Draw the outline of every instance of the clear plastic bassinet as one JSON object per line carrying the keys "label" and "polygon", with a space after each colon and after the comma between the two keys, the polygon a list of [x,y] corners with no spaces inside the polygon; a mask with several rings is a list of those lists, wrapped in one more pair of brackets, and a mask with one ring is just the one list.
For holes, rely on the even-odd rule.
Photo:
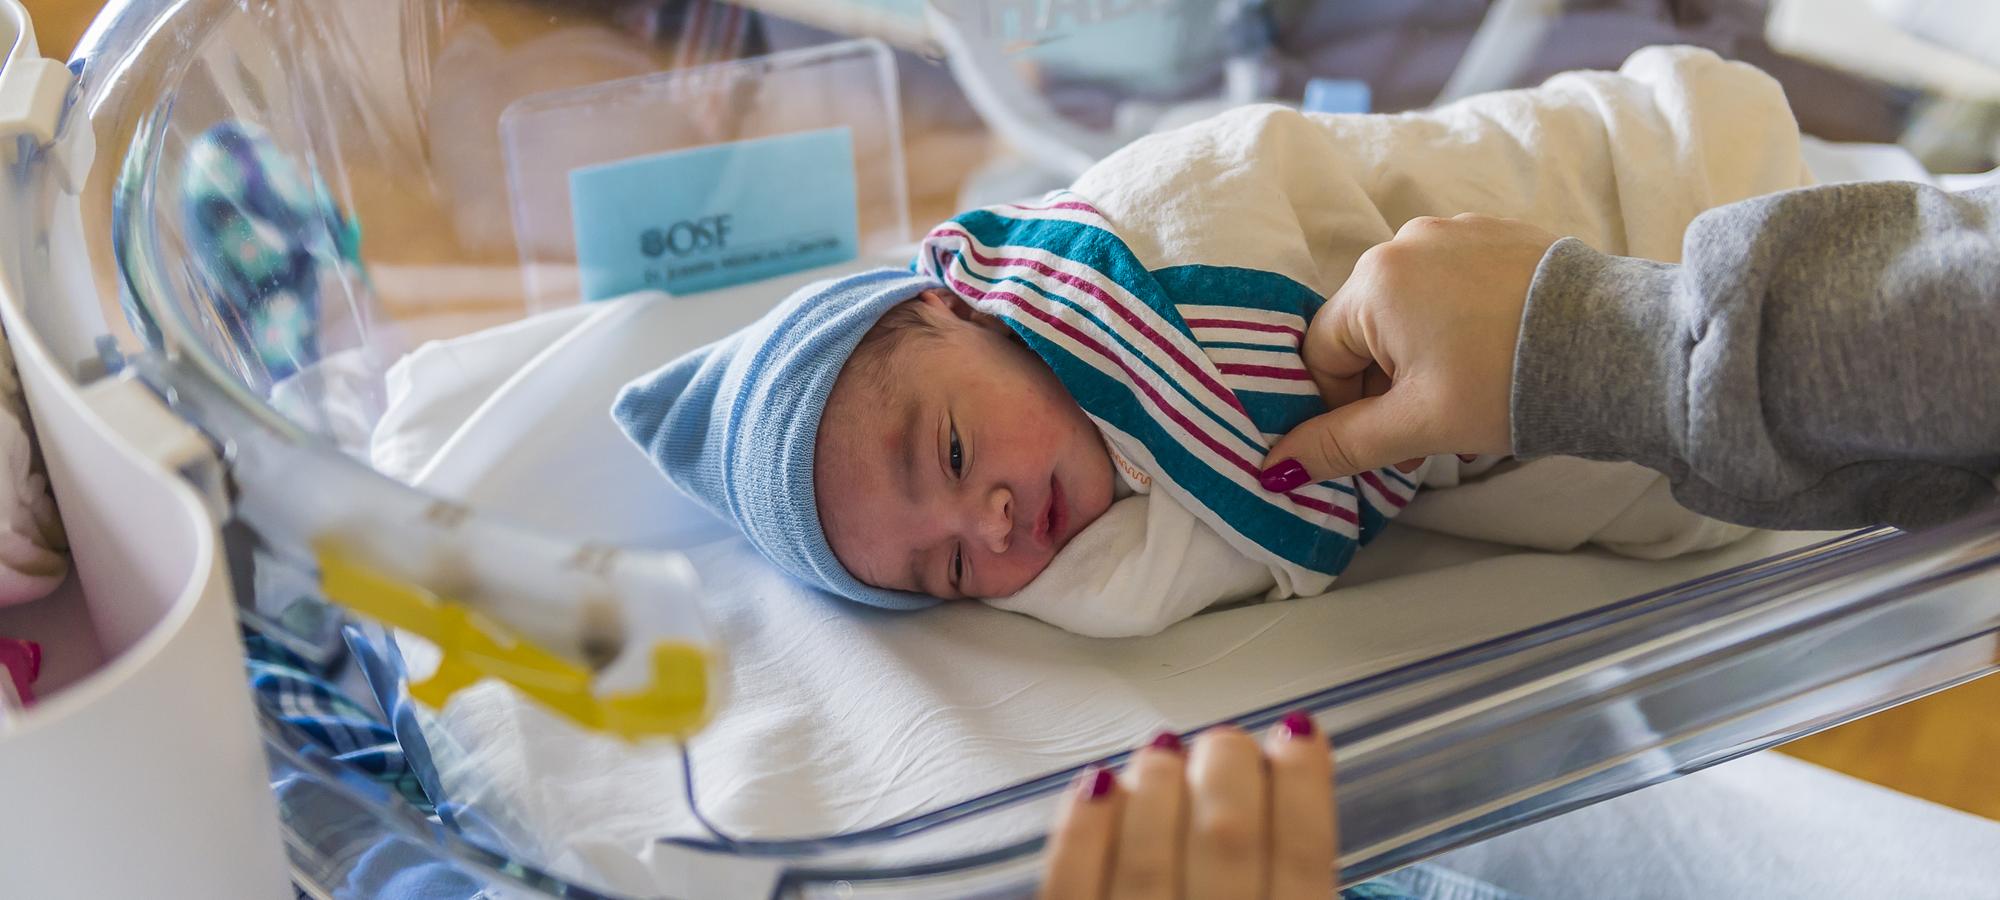
{"label": "clear plastic bassinet", "polygon": [[[1049,19],[1045,4],[373,0],[129,0],[111,3],[77,50],[65,114],[49,140],[21,140],[22,253],[29,325],[80,383],[133,378],[214,443],[222,470],[186,469],[214,499],[243,618],[307,656],[337,654],[339,616],[320,600],[325,538],[336,533],[384,571],[440,593],[505,582],[555,594],[579,589],[580,538],[414,489],[369,468],[367,438],[383,408],[389,365],[419,345],[572,305],[594,290],[570,220],[571,172],[665,151],[830,131],[846,135],[856,199],[847,257],[888,258],[921,226],[961,206],[1053,188],[1129,137],[1209,110],[1301,88],[1300,72],[1273,61],[1280,13],[1257,3],[1081,4],[1081,19]],[[1310,708],[1336,740],[1344,880],[1361,881],[1452,848],[1802,736],[1993,671],[2000,612],[2000,514],[1913,536],[1881,530],[1845,535],[1387,667],[1358,679],[1305,686],[1228,719],[1262,728],[1293,707]],[[662,896],[1016,896],[1031,891],[1054,795],[1085,765],[1120,763],[1120,756],[1064,759],[1040,777],[972,787],[921,812],[839,834],[684,838],[652,848],[673,876]],[[353,892],[357,836],[507,893],[599,897],[608,888],[533,858],[510,858],[482,825],[479,799],[430,819],[324,758],[299,753],[270,722],[267,749],[295,879],[316,896]],[[1427,75],[1412,66],[1371,75],[1378,110],[1522,82],[1592,59],[1500,52],[1509,42],[1546,48],[1547,26],[1503,21],[1487,32],[1477,18],[1420,25],[1452,62]],[[699,581],[670,541],[620,557],[622,585],[687,604],[686,630],[702,640]],[[816,257],[759,260],[739,280],[768,303]],[[1901,112],[1893,96],[1876,109],[1843,100],[1830,130],[1864,138]],[[211,157],[247,145],[272,154],[260,172],[283,183],[253,187]],[[394,643],[373,630],[362,657],[379,684],[402,684]],[[756,311],[690,305],[689,333],[710,334]],[[1337,60],[1375,53],[1360,32],[1324,44]],[[949,172],[903,160],[984,159]],[[258,188],[287,203],[285,214],[262,211]],[[698,235],[657,234],[660,248]]]}

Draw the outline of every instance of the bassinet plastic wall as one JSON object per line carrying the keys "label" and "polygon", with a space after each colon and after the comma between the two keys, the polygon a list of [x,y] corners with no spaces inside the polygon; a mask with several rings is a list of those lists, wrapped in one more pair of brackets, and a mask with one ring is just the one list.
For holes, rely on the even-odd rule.
{"label": "bassinet plastic wall", "polygon": [[[47,220],[23,228],[28,210],[74,207],[75,197],[59,190],[44,166],[14,167],[0,181],[0,208],[15,217],[16,233],[0,233],[0,308],[74,552],[77,572],[108,662],[102,669],[46,698],[0,732],[0,893],[8,897],[255,898],[289,896],[273,797],[268,791],[214,513],[175,469],[216,465],[203,440],[135,382],[115,379],[82,389],[68,378],[31,325],[25,303],[95,302],[95,298],[48,296],[49,268],[83,261],[50,258],[41,239]],[[36,56],[26,15],[14,0],[0,0],[0,45],[12,48],[8,65]]]}

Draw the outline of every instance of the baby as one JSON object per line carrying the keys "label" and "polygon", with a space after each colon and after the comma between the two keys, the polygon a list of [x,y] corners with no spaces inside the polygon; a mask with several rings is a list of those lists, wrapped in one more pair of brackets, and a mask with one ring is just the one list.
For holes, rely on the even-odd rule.
{"label": "baby", "polygon": [[979,311],[944,287],[929,287],[890,309],[862,338],[836,380],[821,419],[814,464],[817,509],[829,546],[841,566],[869,585],[949,599],[1008,597],[1026,587],[1072,539],[1110,507],[1114,492],[1110,457],[1096,427],[1050,369],[1000,319]]}
{"label": "baby", "polygon": [[[1253,106],[1128,146],[1041,203],[971,211],[931,231],[910,270],[881,270],[806,287],[748,328],[628,385],[612,414],[676,485],[740,527],[760,552],[806,583],[875,606],[910,610],[944,599],[982,598],[1090,635],[1148,634],[1220,601],[1324,592],[1357,551],[1413,499],[1419,483],[1454,485],[1496,465],[1438,458],[1410,476],[1389,469],[1286,491],[1266,491],[1257,471],[1271,440],[1326,408],[1297,354],[1306,327],[1361,253],[1413,217],[1475,211],[1524,219],[1613,253],[1673,261],[1686,224],[1705,208],[1806,183],[1796,128],[1778,86],[1760,73],[1695,49],[1642,50],[1618,73],[1565,74],[1534,90],[1487,95],[1420,115],[1319,116]],[[1742,534],[1674,508],[1652,473],[1568,460],[1555,482],[1588,486],[1562,537],[1508,534],[1504,516],[1427,526],[1557,550],[1589,541],[1650,557],[1713,546]],[[1517,493],[1523,522],[1546,519]]]}
{"label": "baby", "polygon": [[[1059,193],[1042,204],[973,211],[936,228],[923,242],[915,276],[891,269],[808,287],[748,330],[689,356],[623,392],[614,416],[690,492],[725,485],[721,504],[776,561],[802,548],[807,579],[848,597],[888,606],[916,606],[933,599],[1016,597],[1037,581],[1065,607],[1114,613],[1096,624],[1067,613],[1034,613],[1088,634],[1122,633],[1170,608],[1177,619],[1214,602],[1260,592],[1284,596],[1325,590],[1354,554],[1415,493],[1415,483],[1389,470],[1326,483],[1268,491],[1258,472],[1269,438],[1326,409],[1299,356],[1300,340],[1321,298],[1318,291],[1269,271],[1198,266],[1148,268],[1089,201]],[[1155,513],[1110,531],[1141,543],[1075,554],[1063,577],[1047,578],[1051,565],[1122,497],[1147,496]],[[1155,576],[1200,567],[1131,601],[1130,579],[1105,578],[1135,563]],[[737,508],[769,481],[789,491]],[[786,549],[761,543],[778,522]]]}

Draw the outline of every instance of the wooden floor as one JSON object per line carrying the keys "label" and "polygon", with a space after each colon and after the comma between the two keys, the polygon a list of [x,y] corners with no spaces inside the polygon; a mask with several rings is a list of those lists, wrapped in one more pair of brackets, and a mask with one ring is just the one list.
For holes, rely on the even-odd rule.
{"label": "wooden floor", "polygon": [[[1785,746],[1784,752],[1891,788],[1991,818],[2000,819],[2000,676],[1976,681]],[[99,5],[97,0],[27,0],[45,55],[65,57]]]}
{"label": "wooden floor", "polygon": [[55,58],[65,58],[102,4],[101,0],[25,0],[25,6],[35,23],[38,41],[44,56]]}
{"label": "wooden floor", "polygon": [[1987,677],[1784,746],[1785,753],[1892,788],[1993,819],[2000,819],[2000,677]]}

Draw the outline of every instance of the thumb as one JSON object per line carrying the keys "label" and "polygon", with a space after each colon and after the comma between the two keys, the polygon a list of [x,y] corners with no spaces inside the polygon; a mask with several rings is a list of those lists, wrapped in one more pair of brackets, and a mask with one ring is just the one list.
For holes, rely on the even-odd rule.
{"label": "thumb", "polygon": [[[1419,419],[1410,408],[1410,392],[1392,389],[1386,394],[1360,399],[1303,422],[1277,441],[1267,454],[1261,479],[1265,488],[1279,493],[1310,483],[1353,475],[1429,454],[1417,426]],[[1285,463],[1291,462],[1303,467],[1303,474]]]}
{"label": "thumb", "polygon": [[1338,408],[1365,395],[1365,375],[1373,368],[1380,371],[1373,353],[1362,336],[1351,312],[1352,308],[1337,294],[1315,314],[1300,348],[1301,360],[1328,406]]}

